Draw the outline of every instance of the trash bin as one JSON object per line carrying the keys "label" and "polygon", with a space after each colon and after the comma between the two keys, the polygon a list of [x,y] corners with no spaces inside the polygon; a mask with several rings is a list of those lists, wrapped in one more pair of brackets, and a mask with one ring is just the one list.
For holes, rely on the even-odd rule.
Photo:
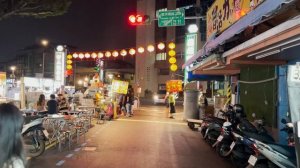
{"label": "trash bin", "polygon": [[198,108],[199,91],[197,90],[185,90],[184,93],[184,104],[183,102],[184,108],[184,119],[199,119],[199,106]]}

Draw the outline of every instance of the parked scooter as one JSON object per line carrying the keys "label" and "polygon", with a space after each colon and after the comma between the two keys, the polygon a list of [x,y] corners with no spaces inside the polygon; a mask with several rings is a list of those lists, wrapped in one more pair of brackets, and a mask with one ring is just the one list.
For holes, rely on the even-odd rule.
{"label": "parked scooter", "polygon": [[274,140],[266,131],[260,123],[258,129],[244,117],[246,116],[241,105],[236,105],[232,112],[227,113],[227,116],[230,116],[228,121],[224,123],[222,129],[221,134],[218,138],[216,143],[212,147],[216,146],[217,151],[220,156],[225,158],[230,156],[233,163],[236,167],[244,167],[248,165],[248,160],[250,156],[255,154],[257,151],[253,145],[254,143],[248,137],[254,137],[263,141],[274,142]]}
{"label": "parked scooter", "polygon": [[22,132],[23,139],[24,143],[25,149],[27,156],[32,157],[36,157],[41,155],[45,150],[45,141],[49,140],[48,139],[49,134],[48,134],[47,130],[44,129],[42,125],[43,121],[43,117],[42,119],[41,116],[28,116],[24,117],[25,121],[25,125],[23,125]]}
{"label": "parked scooter", "polygon": [[260,141],[255,139],[250,139],[255,143],[256,149],[257,149],[259,153],[255,155],[251,155],[248,161],[250,165],[257,167],[257,164],[264,165],[264,167],[275,167],[277,166],[281,168],[296,168],[297,166],[297,161],[295,147],[283,145],[272,143],[264,143]]}
{"label": "parked scooter", "polygon": [[[201,128],[201,132],[206,142],[207,142],[211,145],[213,145],[217,140],[217,139],[221,133],[222,129],[222,126],[225,121],[226,123],[226,120],[215,117],[215,118],[209,121],[202,123]],[[226,114],[232,111],[232,106],[228,106],[226,110],[227,111],[221,111],[223,110],[218,111],[221,112],[223,117],[227,118],[226,117]]]}

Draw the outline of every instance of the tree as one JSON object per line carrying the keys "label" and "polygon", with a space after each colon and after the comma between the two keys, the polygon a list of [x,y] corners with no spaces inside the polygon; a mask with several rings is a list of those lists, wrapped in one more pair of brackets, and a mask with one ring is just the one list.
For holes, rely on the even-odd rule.
{"label": "tree", "polygon": [[71,3],[71,0],[0,0],[0,20],[13,16],[29,16],[39,18],[43,18],[51,16],[56,16],[61,15],[65,13],[69,7]]}

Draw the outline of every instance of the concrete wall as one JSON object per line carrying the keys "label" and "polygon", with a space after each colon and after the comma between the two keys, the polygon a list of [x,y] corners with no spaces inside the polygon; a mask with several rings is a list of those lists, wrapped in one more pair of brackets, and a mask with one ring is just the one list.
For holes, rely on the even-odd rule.
{"label": "concrete wall", "polygon": [[[136,78],[136,84],[140,86],[142,89],[141,97],[145,96],[144,95],[144,91],[147,89],[153,91],[157,90],[157,85],[152,84],[157,82],[157,71],[154,67],[155,57],[154,53],[145,52],[141,54],[139,53],[136,54],[136,67],[135,72]],[[142,26],[137,26],[136,37],[136,47],[142,46],[145,47],[150,44],[154,44],[155,42],[155,36],[154,31],[155,29],[154,24],[156,24],[156,22],[151,22],[151,24]],[[149,15],[152,20],[155,16],[155,1],[144,0],[141,0],[137,1],[137,13]]]}

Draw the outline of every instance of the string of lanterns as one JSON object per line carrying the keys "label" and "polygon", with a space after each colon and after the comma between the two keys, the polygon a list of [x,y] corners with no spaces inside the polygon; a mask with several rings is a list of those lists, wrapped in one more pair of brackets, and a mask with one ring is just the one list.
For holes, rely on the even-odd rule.
{"label": "string of lanterns", "polygon": [[[76,52],[72,54],[71,53],[72,58],[77,59],[84,59],[84,58],[88,59],[93,58],[93,59],[100,58],[108,58],[112,57],[116,58],[116,57],[120,56],[124,57],[128,55],[128,54],[132,56],[136,54],[137,52],[141,54],[145,52],[145,50],[146,50],[150,53],[154,52],[155,50],[155,46],[151,44],[146,47],[147,48],[141,47],[136,48],[138,49],[133,48],[118,50],[107,51],[93,52]],[[171,42],[168,44],[169,50],[170,48],[169,55],[176,55],[176,52],[172,49],[175,49],[175,43]],[[160,50],[164,50],[166,47],[165,43],[161,42],[157,44],[157,49]]]}

